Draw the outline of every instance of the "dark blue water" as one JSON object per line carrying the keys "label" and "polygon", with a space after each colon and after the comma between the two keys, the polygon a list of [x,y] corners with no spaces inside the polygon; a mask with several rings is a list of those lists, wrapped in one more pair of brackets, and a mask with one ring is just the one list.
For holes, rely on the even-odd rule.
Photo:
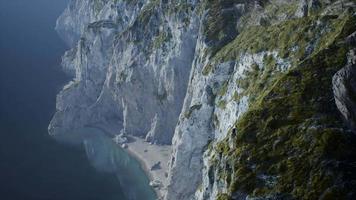
{"label": "dark blue water", "polygon": [[0,0],[0,200],[124,200],[120,186],[117,178],[111,174],[102,173],[94,169],[89,163],[84,150],[60,144],[53,140],[47,133],[47,127],[55,109],[55,96],[68,79],[62,72],[59,66],[61,56],[67,48],[54,31],[55,20],[64,9],[69,0]]}

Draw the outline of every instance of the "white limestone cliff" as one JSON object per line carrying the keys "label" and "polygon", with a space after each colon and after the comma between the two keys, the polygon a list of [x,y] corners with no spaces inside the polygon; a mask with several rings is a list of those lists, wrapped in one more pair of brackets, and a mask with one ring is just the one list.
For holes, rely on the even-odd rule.
{"label": "white limestone cliff", "polygon": [[[75,130],[88,127],[93,127],[102,129],[111,137],[121,134],[140,137],[153,144],[172,144],[172,149],[168,177],[169,182],[165,199],[170,200],[215,200],[222,194],[230,194],[230,183],[221,177],[221,171],[226,171],[228,161],[217,149],[222,141],[228,141],[231,148],[235,147],[231,134],[235,134],[236,129],[235,124],[251,107],[259,104],[258,99],[272,88],[275,78],[288,74],[293,67],[318,54],[333,42],[332,33],[340,33],[340,27],[336,27],[333,16],[343,14],[346,7],[353,10],[356,6],[353,2],[306,0],[257,0],[253,1],[243,0],[230,1],[188,0],[72,0],[68,7],[57,21],[56,29],[64,40],[73,47],[63,55],[63,69],[74,77],[57,96],[57,111],[49,126],[49,133],[56,136],[75,134]],[[273,38],[276,47],[267,46],[268,36],[277,34],[267,27],[274,26],[284,32],[283,23],[289,20],[297,21],[295,29],[310,28],[307,41],[288,41],[284,44],[279,44],[279,38]],[[309,24],[305,24],[300,18],[306,18],[320,12],[321,17]],[[250,199],[250,194],[236,191],[234,199]],[[248,31],[251,27],[259,27],[268,32]],[[254,42],[251,38],[262,41]],[[294,30],[298,35],[300,30]],[[246,138],[252,141],[256,138]]]}

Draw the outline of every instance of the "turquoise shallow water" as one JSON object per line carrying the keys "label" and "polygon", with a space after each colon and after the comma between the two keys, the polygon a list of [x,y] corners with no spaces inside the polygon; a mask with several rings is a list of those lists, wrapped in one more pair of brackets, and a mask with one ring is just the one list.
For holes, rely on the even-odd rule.
{"label": "turquoise shallow water", "polygon": [[[47,132],[47,127],[55,109],[55,98],[60,89],[69,79],[64,75],[59,66],[61,57],[67,48],[54,31],[54,27],[56,19],[66,6],[69,0],[0,0],[0,139],[0,200],[127,200],[135,195],[141,184],[144,191],[150,192],[146,178],[136,161],[129,157],[121,151],[112,147],[108,138],[87,138],[85,148],[59,143],[49,136]],[[114,166],[116,170],[109,170],[104,167]],[[129,166],[132,170],[127,171],[125,166]]]}

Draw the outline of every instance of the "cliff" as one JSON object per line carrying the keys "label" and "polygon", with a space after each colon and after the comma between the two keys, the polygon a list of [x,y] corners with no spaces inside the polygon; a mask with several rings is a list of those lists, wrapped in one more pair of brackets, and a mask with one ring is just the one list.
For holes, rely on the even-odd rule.
{"label": "cliff", "polygon": [[170,144],[173,150],[170,156],[167,191],[165,195],[166,200],[242,199],[353,199],[355,195],[355,148],[356,100],[355,59],[356,3],[350,0],[160,0],[73,0],[58,20],[56,28],[61,36],[72,48],[63,57],[63,69],[74,77],[57,96],[57,111],[49,127],[50,135],[62,135],[75,134],[75,130],[85,127],[95,127],[103,130],[112,137],[119,135],[141,137],[155,145]]}

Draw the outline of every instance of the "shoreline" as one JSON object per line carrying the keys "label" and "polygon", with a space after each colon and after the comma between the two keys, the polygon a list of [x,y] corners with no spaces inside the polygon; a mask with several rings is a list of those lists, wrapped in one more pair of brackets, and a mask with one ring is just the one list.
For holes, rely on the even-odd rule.
{"label": "shoreline", "polygon": [[[144,139],[132,136],[129,136],[130,140],[122,145],[127,145],[124,149],[119,143],[118,145],[131,156],[137,160],[146,174],[150,181],[150,185],[154,190],[159,200],[163,199],[165,194],[168,183],[168,176],[167,178],[168,170],[168,162],[170,158],[171,149],[171,145],[161,145],[151,144],[145,141]],[[152,166],[157,165],[159,162],[159,168],[152,170]],[[158,181],[160,186],[156,186],[152,185],[153,183]]]}
{"label": "shoreline", "polygon": [[[125,152],[131,157],[138,162],[142,170],[149,181],[149,185],[153,190],[157,197],[157,200],[163,200],[166,193],[167,188],[168,184],[168,163],[170,159],[171,151],[171,145],[158,145],[149,143],[145,141],[145,139],[134,136],[124,136],[125,141],[117,141],[115,136],[113,139],[113,134],[99,127],[87,127],[84,132],[91,132],[96,133],[98,132],[106,138],[111,139],[117,148],[121,149]],[[81,132],[77,130],[76,133],[78,134],[70,134],[70,136],[79,136],[75,139],[83,140],[79,137]],[[57,139],[61,139],[59,136]]]}

